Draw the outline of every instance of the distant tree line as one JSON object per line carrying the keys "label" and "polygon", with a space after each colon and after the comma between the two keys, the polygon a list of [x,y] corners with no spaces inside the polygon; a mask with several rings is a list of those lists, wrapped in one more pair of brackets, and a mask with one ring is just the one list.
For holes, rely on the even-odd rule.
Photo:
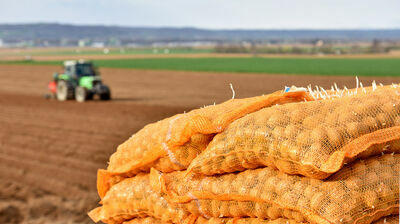
{"label": "distant tree line", "polygon": [[322,41],[317,41],[314,43],[308,45],[300,44],[296,45],[296,44],[287,45],[281,44],[275,44],[271,45],[251,43],[241,44],[243,43],[229,44],[218,44],[215,48],[215,52],[220,53],[234,53],[269,54],[338,54],[364,54],[383,53],[387,53],[393,50],[400,50],[400,42],[384,42],[376,39],[369,43],[355,43],[344,45],[339,44],[335,43],[325,43]]}

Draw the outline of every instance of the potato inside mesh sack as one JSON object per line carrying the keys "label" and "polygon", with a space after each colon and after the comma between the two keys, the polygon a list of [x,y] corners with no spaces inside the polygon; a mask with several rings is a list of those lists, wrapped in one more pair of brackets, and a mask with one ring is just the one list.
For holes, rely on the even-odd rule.
{"label": "potato inside mesh sack", "polygon": [[144,174],[140,173],[134,177],[125,179],[112,187],[107,193],[102,201],[103,205],[92,210],[89,214],[93,221],[98,222],[100,221],[111,224],[128,223],[178,223],[182,224],[205,223],[215,224],[220,223],[232,223],[233,220],[237,223],[247,223],[251,224],[262,223],[267,223],[276,224],[285,223],[296,224],[296,220],[276,219],[272,220],[254,219],[238,219],[237,217],[233,219],[222,219],[212,218],[210,220],[200,217],[200,215],[190,213],[181,205],[168,202],[165,198],[165,194],[159,191],[155,191],[150,184],[151,178],[158,178],[157,175]]}
{"label": "potato inside mesh sack", "polygon": [[188,173],[197,173],[207,175],[226,173],[267,166],[276,167],[283,172],[291,174],[300,174],[319,179],[323,179],[336,172],[346,163],[358,158],[365,158],[385,151],[390,152],[400,152],[400,89],[397,85],[387,86],[363,89],[359,88],[358,92],[354,91],[341,97],[337,96],[315,101],[301,102],[269,107],[247,115],[231,123],[223,132],[216,135],[204,151],[194,159],[188,169]]}
{"label": "potato inside mesh sack", "polygon": [[273,220],[264,219],[252,218],[214,218],[206,219],[202,217],[200,217],[196,220],[195,224],[302,224],[293,220],[285,219],[281,218]]}
{"label": "potato inside mesh sack", "polygon": [[[281,218],[273,220],[268,220],[253,218],[215,218],[207,219],[200,217],[196,220],[195,224],[260,224],[299,224],[297,221],[291,220]],[[123,222],[123,224],[173,224],[170,222],[162,222],[161,220],[150,217],[144,218],[136,218],[129,221]],[[373,224],[399,224],[399,215],[391,215],[393,216],[383,217],[377,221],[373,222]]]}
{"label": "potato inside mesh sack", "polygon": [[399,213],[399,194],[400,154],[386,154],[381,156],[371,157],[365,160],[359,160],[346,166],[326,180],[321,180],[293,175],[289,175],[269,167],[243,171],[238,173],[210,176],[198,176],[185,177],[185,172],[178,172],[163,174],[155,170],[151,171],[151,183],[154,190],[163,192],[168,195],[167,199],[172,203],[181,204],[184,208],[193,213],[197,211],[205,217],[234,216],[238,215],[251,217],[274,218],[281,217],[301,221],[305,221],[313,223],[370,223],[382,217]]}
{"label": "potato inside mesh sack", "polygon": [[[165,222],[159,219],[157,219],[153,217],[146,217],[144,218],[135,218],[131,220],[123,222],[122,224],[173,224],[173,222]],[[182,224],[190,224],[199,223],[195,220],[181,220],[183,221],[178,223]]]}
{"label": "potato inside mesh sack", "polygon": [[247,114],[268,106],[313,99],[307,92],[289,92],[279,91],[272,94],[242,99],[232,99],[221,104],[208,106],[204,108],[194,110],[184,114],[179,114],[174,116],[146,126],[135,134],[129,139],[118,147],[117,151],[110,157],[110,161],[107,170],[99,170],[98,175],[98,191],[102,198],[111,186],[125,178],[130,177],[141,171],[148,172],[152,166],[163,172],[168,172],[186,169],[192,160],[203,150],[204,150],[215,134],[224,130],[232,121],[241,117]]}
{"label": "potato inside mesh sack", "polygon": [[160,192],[153,191],[149,181],[149,174],[140,173],[134,177],[125,179],[111,187],[111,188],[102,200],[102,206],[94,209],[88,214],[93,221],[97,222],[101,221],[106,223],[117,224],[135,218],[144,218],[149,216],[162,222],[185,223],[192,223],[196,218],[196,217],[177,206],[168,203]]}
{"label": "potato inside mesh sack", "polygon": [[[292,220],[284,219],[282,218],[274,220],[268,220],[253,218],[216,218],[206,219],[202,217],[198,217],[194,223],[195,224],[301,224]],[[150,217],[145,217],[147,218],[138,218],[128,221],[122,223],[124,224],[172,224],[172,222],[162,222],[161,220]]]}
{"label": "potato inside mesh sack", "polygon": [[[212,218],[208,220],[203,218],[199,218],[196,222],[196,224],[249,224],[300,224],[304,222],[297,222],[293,220],[281,218],[272,220],[269,220],[253,218]],[[373,223],[374,224],[398,224],[399,222],[399,216],[397,215],[391,215],[393,216],[384,217]]]}
{"label": "potato inside mesh sack", "polygon": [[[276,219],[272,220],[268,220],[255,218],[215,218],[207,219],[200,217],[199,218],[196,222],[196,224],[300,224],[304,222],[297,222],[293,220],[281,218]],[[398,224],[399,222],[399,216],[397,215],[391,215],[393,216],[383,217],[377,221],[373,222],[373,224]]]}

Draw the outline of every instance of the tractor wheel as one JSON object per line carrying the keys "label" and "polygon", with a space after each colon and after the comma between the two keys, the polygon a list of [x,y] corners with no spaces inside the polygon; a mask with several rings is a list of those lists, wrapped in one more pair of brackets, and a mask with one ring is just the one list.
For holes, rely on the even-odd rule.
{"label": "tractor wheel", "polygon": [[104,92],[100,94],[100,99],[103,100],[110,100],[111,98],[111,93],[110,89],[106,86],[105,86],[107,90]]}
{"label": "tractor wheel", "polygon": [[111,95],[110,92],[105,93],[101,94],[100,95],[100,99],[103,100],[110,100],[111,99]]}
{"label": "tractor wheel", "polygon": [[94,94],[89,92],[88,93],[87,98],[85,99],[90,100],[92,100],[94,98]]}
{"label": "tractor wheel", "polygon": [[75,98],[77,102],[83,102],[87,100],[88,98],[88,94],[89,96],[87,89],[83,87],[79,86],[77,88],[76,86],[75,93]]}
{"label": "tractor wheel", "polygon": [[72,85],[65,81],[59,81],[57,84],[56,92],[56,96],[57,100],[62,101],[63,101],[74,98],[73,97],[73,93],[74,94]]}

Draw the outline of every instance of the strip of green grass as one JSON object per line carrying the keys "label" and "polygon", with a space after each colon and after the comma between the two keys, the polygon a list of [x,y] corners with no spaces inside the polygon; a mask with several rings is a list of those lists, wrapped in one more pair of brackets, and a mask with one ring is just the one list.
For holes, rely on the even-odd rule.
{"label": "strip of green grass", "polygon": [[[145,69],[166,70],[204,71],[225,72],[252,73],[298,74],[327,75],[376,76],[400,76],[400,59],[387,58],[371,59],[337,59],[327,58],[323,59],[315,58],[156,58],[152,59],[129,59],[107,60],[94,60],[95,64],[100,67]],[[60,62],[51,61],[53,62],[24,62],[32,64],[63,64]]]}

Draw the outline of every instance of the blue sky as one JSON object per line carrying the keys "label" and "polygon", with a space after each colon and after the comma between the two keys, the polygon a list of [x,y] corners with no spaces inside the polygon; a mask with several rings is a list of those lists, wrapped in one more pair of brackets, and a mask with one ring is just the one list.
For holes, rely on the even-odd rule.
{"label": "blue sky", "polygon": [[73,24],[96,24],[131,26],[155,26],[186,27],[238,29],[257,29],[261,28],[284,29],[298,29],[302,28],[315,29],[321,28],[328,29],[343,28],[347,29],[354,28],[400,28],[400,0],[0,0],[0,23],[55,22]]}

